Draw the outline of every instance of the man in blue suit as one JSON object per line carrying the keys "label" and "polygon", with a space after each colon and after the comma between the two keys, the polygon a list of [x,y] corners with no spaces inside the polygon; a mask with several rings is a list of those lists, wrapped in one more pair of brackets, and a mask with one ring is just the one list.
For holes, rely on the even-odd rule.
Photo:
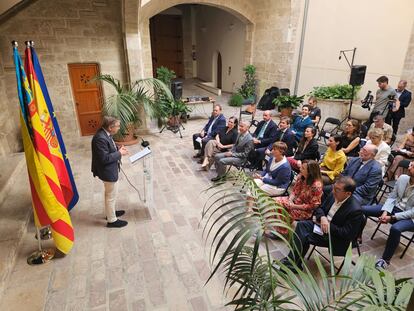
{"label": "man in blue suit", "polygon": [[278,141],[283,142],[287,145],[286,158],[294,155],[294,149],[297,145],[295,138],[295,134],[291,131],[290,126],[290,117],[282,117],[279,123],[277,131],[276,129],[275,141],[270,144],[266,147],[256,148],[254,158],[250,159],[251,162],[256,169],[262,170],[263,161],[268,154],[270,156],[273,147],[273,143]]}
{"label": "man in blue suit", "polygon": [[386,122],[391,125],[392,125],[394,135],[397,135],[399,124],[401,119],[405,117],[405,108],[407,108],[410,103],[412,99],[412,95],[411,92],[406,89],[407,84],[407,80],[401,80],[398,84],[396,91],[397,95],[397,99],[399,100],[399,108],[394,110],[394,109],[389,112],[386,118]]}
{"label": "man in blue suit", "polygon": [[271,111],[267,110],[263,112],[263,120],[259,122],[255,131],[253,134],[253,141],[255,149],[259,148],[266,147],[271,144],[273,144],[276,140],[277,130],[277,126],[271,118]]}
{"label": "man in blue suit", "polygon": [[[353,195],[362,205],[370,204],[376,193],[377,188],[382,179],[382,169],[380,164],[375,160],[375,156],[378,150],[373,144],[367,144],[360,151],[360,157],[351,158],[342,174],[344,176],[348,176],[354,179],[356,184],[356,189]],[[332,191],[332,185],[324,186],[324,198]]]}
{"label": "man in blue suit", "polygon": [[312,108],[308,105],[303,105],[302,110],[302,112],[301,116],[296,117],[292,125],[292,130],[295,134],[296,140],[299,141],[303,136],[303,134],[306,128],[313,125],[312,119],[309,116],[311,109]]}
{"label": "man in blue suit", "polygon": [[207,123],[201,131],[200,133],[193,134],[193,145],[195,150],[198,150],[198,153],[193,158],[198,158],[204,156],[204,150],[205,146],[209,140],[213,139],[220,131],[226,127],[226,119],[222,113],[222,108],[220,104],[215,104],[213,110],[212,114]]}

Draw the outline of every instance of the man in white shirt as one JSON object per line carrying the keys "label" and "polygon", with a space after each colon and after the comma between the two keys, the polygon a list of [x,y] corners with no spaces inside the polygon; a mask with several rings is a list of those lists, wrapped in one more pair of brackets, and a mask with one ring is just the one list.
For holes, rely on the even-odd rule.
{"label": "man in white shirt", "polygon": [[333,187],[333,191],[327,198],[321,206],[314,211],[314,220],[309,220],[299,221],[296,226],[295,232],[293,235],[293,243],[289,255],[280,262],[290,268],[292,267],[291,262],[295,262],[298,267],[301,268],[303,259],[307,252],[311,244],[324,247],[329,247],[329,239],[328,235],[331,235],[332,247],[332,253],[336,256],[344,256],[351,242],[357,238],[361,231],[364,219],[359,201],[355,199],[352,195],[356,188],[356,184],[352,178],[347,176],[341,176],[336,182]]}
{"label": "man in white shirt", "polygon": [[376,266],[378,268],[386,269],[390,263],[392,257],[399,244],[402,232],[409,231],[414,231],[414,162],[411,162],[408,169],[408,175],[402,174],[397,180],[394,188],[383,205],[375,205],[363,206],[363,213],[367,216],[377,216],[380,223],[390,223],[392,224],[382,257],[377,261]]}

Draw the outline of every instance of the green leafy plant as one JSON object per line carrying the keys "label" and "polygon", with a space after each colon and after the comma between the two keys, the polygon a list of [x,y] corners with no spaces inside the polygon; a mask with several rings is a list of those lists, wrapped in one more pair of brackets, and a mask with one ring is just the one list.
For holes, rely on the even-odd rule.
{"label": "green leafy plant", "polygon": [[[330,86],[326,86],[314,87],[312,92],[308,95],[311,95],[321,99],[351,99],[352,97],[352,86],[348,85],[343,85],[335,84],[337,85]],[[353,100],[354,99],[356,99],[358,91],[362,88],[360,86],[356,86],[358,87],[355,87],[354,96]]]}
{"label": "green leafy plant", "polygon": [[242,95],[238,93],[233,93],[228,102],[229,105],[231,106],[238,107],[242,106],[243,102],[244,99]]}
{"label": "green leafy plant", "polygon": [[304,96],[290,95],[283,95],[276,97],[273,101],[273,102],[278,109],[279,111],[284,108],[290,108],[294,109],[300,106],[301,103],[303,102]]}
{"label": "green leafy plant", "polygon": [[157,79],[163,82],[166,86],[170,88],[172,79],[176,78],[176,75],[174,71],[167,68],[168,67],[161,66],[156,69],[156,75]]}
{"label": "green leafy plant", "polygon": [[157,79],[152,78],[142,79],[138,80],[131,85],[127,84],[123,84],[117,79],[110,75],[98,75],[91,81],[102,81],[112,86],[115,90],[115,94],[111,95],[105,99],[102,109],[104,115],[114,116],[120,120],[120,130],[115,138],[120,138],[128,134],[131,127],[141,124],[140,114],[143,110],[149,118],[156,118],[161,112],[161,107],[155,99],[154,93],[161,94],[167,99],[173,99],[171,92],[164,83]]}
{"label": "green leafy plant", "polygon": [[257,80],[256,75],[256,67],[253,65],[248,65],[243,68],[243,69],[245,77],[245,81],[242,85],[237,91],[244,99],[249,99],[255,101],[256,93]]}
{"label": "green leafy plant", "polygon": [[[413,282],[407,278],[397,280],[390,272],[376,270],[374,266],[375,260],[372,256],[362,255],[352,266],[352,250],[349,248],[340,274],[336,275],[332,255],[327,271],[318,256],[313,256],[317,267],[310,269],[306,260],[302,259],[303,271],[292,261],[293,271],[281,262],[271,257],[269,241],[263,238],[264,232],[276,226],[287,228],[291,237],[293,233],[291,226],[285,223],[280,216],[286,215],[286,211],[258,187],[251,177],[242,172],[231,172],[226,176],[229,183],[221,182],[215,184],[207,189],[208,198],[203,208],[202,217],[204,223],[203,236],[209,246],[212,271],[207,282],[216,274],[224,276],[226,294],[229,300],[228,305],[234,306],[234,310],[305,310],[309,311],[332,310],[405,310],[413,290]],[[290,249],[289,238],[279,235],[283,243]],[[251,205],[247,207],[247,197]]]}

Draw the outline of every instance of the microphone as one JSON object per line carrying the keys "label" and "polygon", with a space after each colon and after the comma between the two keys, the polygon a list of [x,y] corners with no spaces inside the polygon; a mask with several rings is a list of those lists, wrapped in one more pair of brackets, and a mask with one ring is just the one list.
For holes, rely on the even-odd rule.
{"label": "microphone", "polygon": [[148,147],[150,144],[150,143],[142,138],[141,137],[142,143],[141,141],[141,146],[144,148]]}

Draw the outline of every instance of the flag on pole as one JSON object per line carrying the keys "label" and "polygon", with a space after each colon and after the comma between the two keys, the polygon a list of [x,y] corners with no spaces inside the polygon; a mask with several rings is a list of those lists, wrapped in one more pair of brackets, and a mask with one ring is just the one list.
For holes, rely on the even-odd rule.
{"label": "flag on pole", "polygon": [[[27,77],[17,50],[17,46],[13,46],[13,54],[16,71],[17,87],[20,106],[20,115],[21,129],[26,160],[32,196],[32,203],[34,210],[35,226],[40,227],[50,225],[52,230],[52,234],[56,247],[65,254],[69,253],[73,245],[74,237],[74,233],[65,198],[59,178],[64,175],[55,166],[57,154],[55,148],[57,147],[49,148],[50,144],[55,144],[52,140],[53,135],[49,132],[50,128],[41,100],[41,89],[39,85],[36,81],[36,77],[31,60],[30,50],[26,55],[26,66],[30,70],[29,80]],[[30,79],[33,90],[29,85]]]}
{"label": "flag on pole", "polygon": [[[32,45],[31,50],[34,71],[43,96],[40,96],[40,101],[43,98],[48,111],[49,118],[51,119],[52,123],[50,130],[46,130],[49,134],[51,143],[50,144],[53,151],[52,156],[56,155],[55,167],[56,167],[64,196],[67,203],[67,207],[69,211],[75,206],[78,201],[79,197],[76,186],[67,154],[66,149],[57,120],[44,78],[37,55]],[[63,163],[61,162],[63,157]],[[52,136],[54,133],[55,137]]]}

